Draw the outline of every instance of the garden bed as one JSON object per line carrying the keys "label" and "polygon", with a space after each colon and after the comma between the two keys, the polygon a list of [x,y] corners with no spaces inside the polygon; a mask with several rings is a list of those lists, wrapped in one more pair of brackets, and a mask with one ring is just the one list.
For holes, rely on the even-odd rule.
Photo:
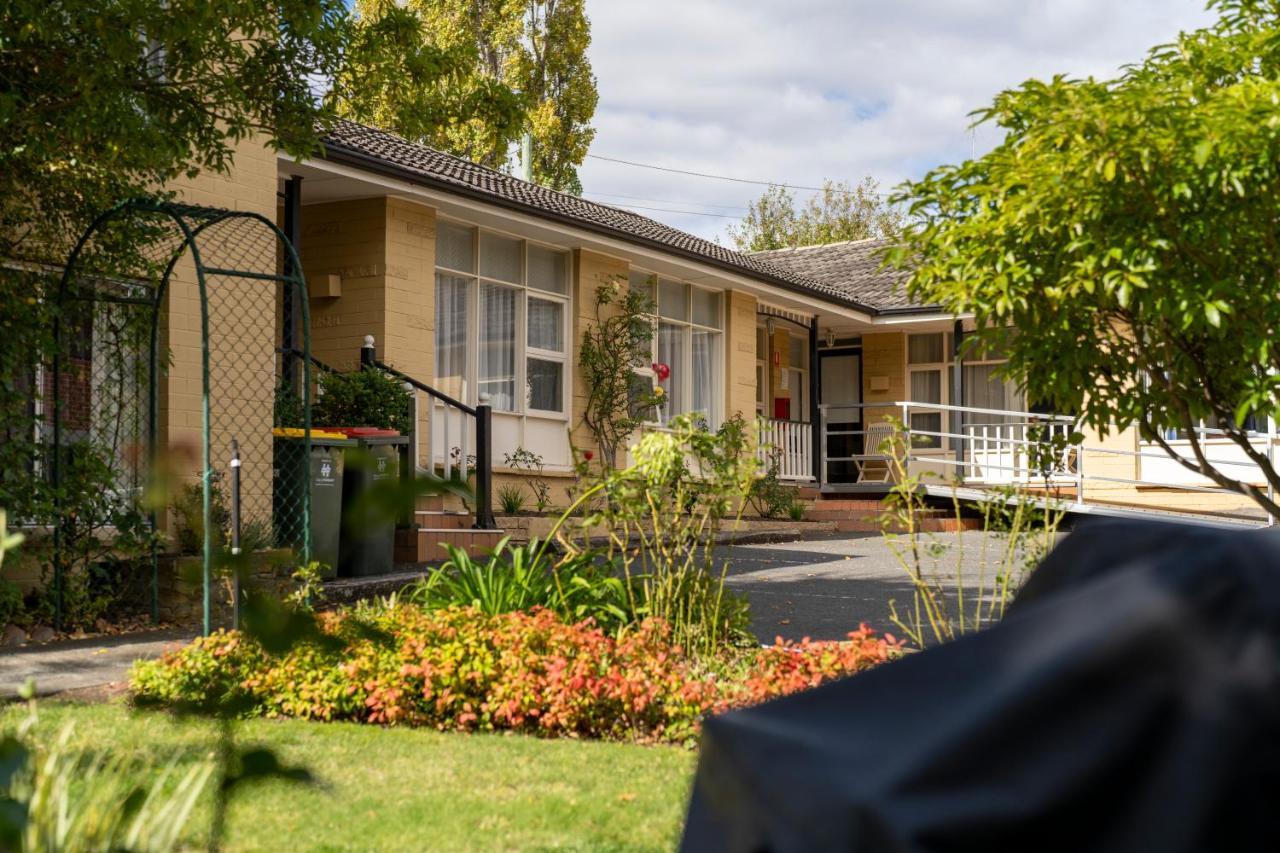
{"label": "garden bed", "polygon": [[138,703],[221,711],[229,707],[257,715],[404,725],[463,731],[513,731],[540,735],[691,744],[705,716],[804,689],[857,672],[899,656],[900,645],[863,627],[841,643],[810,643],[746,649],[723,648],[711,656],[693,657],[671,642],[666,624],[652,618],[612,636],[588,621],[570,624],[545,609],[488,616],[469,607],[432,610],[401,602],[321,615],[322,636],[274,656],[255,641],[238,633],[219,632],[153,662],[138,663],[131,684]]}

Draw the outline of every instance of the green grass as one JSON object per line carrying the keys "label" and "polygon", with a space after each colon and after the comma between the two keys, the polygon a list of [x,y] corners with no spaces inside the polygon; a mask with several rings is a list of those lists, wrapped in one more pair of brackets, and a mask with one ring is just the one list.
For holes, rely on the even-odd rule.
{"label": "green grass", "polygon": [[[247,786],[232,803],[228,824],[227,849],[374,850],[644,850],[671,849],[678,839],[696,754],[677,748],[494,735],[466,735],[342,723],[253,720],[238,724],[238,741],[268,745],[287,763],[306,765],[321,784],[309,787],[272,780]],[[180,749],[193,758],[210,753],[215,730],[208,722],[177,720],[161,713],[133,711],[120,702],[97,705],[46,702],[39,705],[40,729],[47,737],[74,721],[73,743],[95,748],[107,745],[139,755],[167,756]],[[212,793],[208,792],[191,822],[190,842],[202,846],[211,812]],[[27,713],[21,705],[0,710],[0,725],[8,731]]]}

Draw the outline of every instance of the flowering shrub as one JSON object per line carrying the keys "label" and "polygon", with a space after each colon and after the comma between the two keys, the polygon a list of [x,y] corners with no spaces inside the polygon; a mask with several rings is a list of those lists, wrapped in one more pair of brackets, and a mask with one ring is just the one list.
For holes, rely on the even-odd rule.
{"label": "flowering shrub", "polygon": [[747,657],[738,678],[718,678],[671,642],[669,629],[659,620],[649,620],[615,638],[589,621],[567,624],[545,609],[488,616],[472,609],[453,608],[431,611],[403,603],[359,618],[346,612],[327,617],[323,628],[337,643],[305,645],[275,658],[235,633],[220,632],[152,662],[137,663],[131,680],[136,701],[166,704],[217,703],[223,695],[253,713],[274,716],[420,726],[463,731],[509,730],[541,735],[675,742],[691,742],[704,715],[782,695],[863,669],[896,656],[899,644],[877,637],[864,626],[845,643],[803,642],[798,646],[758,650]]}

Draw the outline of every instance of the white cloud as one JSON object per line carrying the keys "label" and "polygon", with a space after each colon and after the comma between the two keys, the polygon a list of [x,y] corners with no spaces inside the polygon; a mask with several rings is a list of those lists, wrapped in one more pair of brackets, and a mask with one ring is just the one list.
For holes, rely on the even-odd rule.
{"label": "white cloud", "polygon": [[[994,131],[982,127],[971,136],[968,115],[1002,89],[1052,74],[1111,76],[1125,63],[1139,60],[1150,47],[1212,20],[1200,0],[651,0],[592,0],[588,5],[593,37],[591,56],[601,91],[592,153],[708,173],[813,185],[827,178],[856,181],[870,174],[886,189],[935,165],[957,161],[994,143]],[[589,159],[580,172],[588,196],[609,203],[734,215],[764,188],[652,171]],[[733,220],[698,215],[639,210],[672,225],[711,238],[721,235]]]}

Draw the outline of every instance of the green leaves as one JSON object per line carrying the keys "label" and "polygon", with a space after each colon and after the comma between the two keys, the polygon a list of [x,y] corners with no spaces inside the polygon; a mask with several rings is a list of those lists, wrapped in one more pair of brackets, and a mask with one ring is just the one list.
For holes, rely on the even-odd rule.
{"label": "green leaves", "polygon": [[938,169],[899,191],[917,220],[888,262],[909,272],[908,289],[917,301],[976,316],[980,343],[993,341],[1000,326],[1018,329],[1008,348],[1010,374],[1036,399],[1059,411],[1071,411],[1106,433],[1143,419],[1151,430],[1185,426],[1187,419],[1244,424],[1243,416],[1275,413],[1280,360],[1270,343],[1280,327],[1280,194],[1280,136],[1270,122],[1280,98],[1280,11],[1272,4],[1223,2],[1216,26],[1182,36],[1174,46],[1158,48],[1112,81],[1068,80],[1033,81],[1000,94],[978,118],[1000,125],[1003,143],[978,159]]}

